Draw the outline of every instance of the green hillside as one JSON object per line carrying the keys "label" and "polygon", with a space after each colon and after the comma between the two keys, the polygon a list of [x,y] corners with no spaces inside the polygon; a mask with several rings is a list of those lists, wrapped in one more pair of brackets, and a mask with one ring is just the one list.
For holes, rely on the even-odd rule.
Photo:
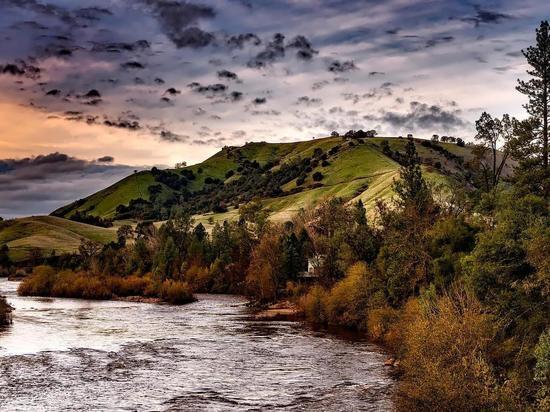
{"label": "green hillside", "polygon": [[7,244],[10,251],[10,257],[16,261],[28,259],[31,250],[35,248],[40,250],[43,256],[49,256],[53,250],[58,254],[68,252],[73,252],[77,250],[82,238],[105,243],[116,239],[116,228],[102,228],[52,216],[40,216],[16,219],[0,222],[0,245]]}
{"label": "green hillside", "polygon": [[[255,197],[261,198],[275,219],[286,219],[298,210],[329,196],[338,196],[348,199],[360,198],[368,205],[373,205],[376,199],[391,197],[391,184],[398,175],[399,166],[398,159],[393,154],[404,153],[406,139],[385,137],[361,139],[347,139],[343,137],[330,137],[306,141],[289,143],[271,143],[261,142],[249,143],[241,147],[226,147],[204,162],[181,169],[172,169],[164,171],[145,171],[130,176],[103,190],[55,211],[52,215],[68,218],[77,211],[95,216],[111,219],[141,219],[162,220],[166,218],[172,205],[181,204],[188,206],[193,213],[200,216],[212,216],[216,219],[236,217],[235,208]],[[448,179],[455,175],[463,176],[466,171],[464,164],[472,158],[471,147],[467,146],[460,147],[452,143],[438,143],[436,151],[422,139],[415,139],[417,150],[422,159],[428,178],[434,180]],[[319,172],[323,177],[316,182],[313,176]],[[384,144],[388,146],[391,153],[383,149]]]}
{"label": "green hillside", "polygon": [[[75,251],[83,238],[105,243],[115,239],[117,225],[143,219],[162,221],[167,218],[172,207],[178,204],[187,206],[195,216],[196,220],[208,226],[217,221],[232,220],[238,218],[238,206],[255,198],[260,198],[273,220],[282,221],[289,219],[302,208],[314,205],[327,198],[336,196],[349,200],[361,199],[369,210],[378,199],[389,199],[392,195],[392,182],[399,177],[399,155],[405,151],[406,139],[384,137],[361,139],[347,139],[340,136],[290,143],[249,143],[241,147],[226,147],[201,163],[180,169],[142,171],[129,176],[109,187],[57,210],[51,216],[33,217],[11,220],[0,224],[0,244],[8,243],[13,260],[25,260],[33,248],[39,248],[44,255]],[[439,143],[435,146],[425,140],[415,139],[416,148],[423,162],[423,170],[428,181],[443,182],[468,174],[467,163],[472,157],[471,147],[447,143]],[[78,211],[84,214],[115,220],[115,227],[107,229],[67,220]]]}

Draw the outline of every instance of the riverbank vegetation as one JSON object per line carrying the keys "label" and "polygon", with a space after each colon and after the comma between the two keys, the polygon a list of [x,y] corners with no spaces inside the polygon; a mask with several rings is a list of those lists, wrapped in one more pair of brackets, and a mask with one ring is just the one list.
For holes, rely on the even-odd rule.
{"label": "riverbank vegetation", "polygon": [[22,281],[18,289],[18,294],[22,296],[44,296],[103,300],[107,299],[133,297],[156,298],[171,304],[185,304],[195,300],[190,288],[186,282],[172,280],[156,281],[149,276],[118,276],[96,275],[92,273],[80,271],[76,272],[69,269],[57,270],[49,266],[43,265],[34,268],[32,274]]}
{"label": "riverbank vegetation", "polygon": [[0,296],[0,326],[5,326],[11,324],[11,313],[13,309],[7,302],[5,298],[2,296]]}

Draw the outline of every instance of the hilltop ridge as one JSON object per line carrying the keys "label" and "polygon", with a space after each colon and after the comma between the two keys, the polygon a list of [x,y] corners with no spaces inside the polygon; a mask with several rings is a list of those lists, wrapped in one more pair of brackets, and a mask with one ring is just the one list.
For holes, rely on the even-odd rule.
{"label": "hilltop ridge", "polygon": [[[390,196],[391,184],[399,169],[399,156],[403,152],[406,139],[383,137],[358,139],[338,136],[291,143],[252,142],[239,147],[227,146],[201,163],[177,169],[142,171],[127,177],[109,187],[54,211],[52,215],[69,219],[77,212],[107,219],[134,219],[163,220],[167,218],[171,207],[177,204],[185,206],[194,214],[225,213],[254,198],[260,198],[275,218],[286,218],[301,207],[306,207],[327,196],[339,196],[347,199],[360,198],[368,205],[373,203],[375,199]],[[471,147],[447,143],[433,143],[427,140],[414,139],[428,179],[441,181],[449,178],[469,176],[467,162],[473,158]]]}

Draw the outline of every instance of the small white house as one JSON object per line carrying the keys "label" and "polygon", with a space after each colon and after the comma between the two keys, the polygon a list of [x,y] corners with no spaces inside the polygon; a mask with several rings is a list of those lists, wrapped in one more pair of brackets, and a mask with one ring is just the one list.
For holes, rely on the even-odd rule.
{"label": "small white house", "polygon": [[324,265],[325,257],[322,255],[314,255],[308,259],[308,268],[306,272],[301,272],[300,275],[301,278],[318,278],[320,275],[320,268]]}

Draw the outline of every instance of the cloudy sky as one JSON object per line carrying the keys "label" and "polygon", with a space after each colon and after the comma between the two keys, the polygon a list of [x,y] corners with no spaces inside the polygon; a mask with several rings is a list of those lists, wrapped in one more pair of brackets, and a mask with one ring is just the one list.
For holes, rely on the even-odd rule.
{"label": "cloudy sky", "polygon": [[514,91],[516,80],[526,69],[520,50],[533,42],[535,28],[541,19],[550,17],[550,2],[543,0],[470,2],[457,0],[209,0],[205,1],[155,0],[0,0],[0,216],[8,217],[49,212],[56,207],[106,186],[137,168],[201,161],[226,145],[239,145],[249,141],[290,141],[328,135],[332,130],[375,129],[385,136],[413,132],[417,135],[450,134],[471,140],[473,123],[483,109],[499,115],[505,112],[522,117],[523,96]]}

